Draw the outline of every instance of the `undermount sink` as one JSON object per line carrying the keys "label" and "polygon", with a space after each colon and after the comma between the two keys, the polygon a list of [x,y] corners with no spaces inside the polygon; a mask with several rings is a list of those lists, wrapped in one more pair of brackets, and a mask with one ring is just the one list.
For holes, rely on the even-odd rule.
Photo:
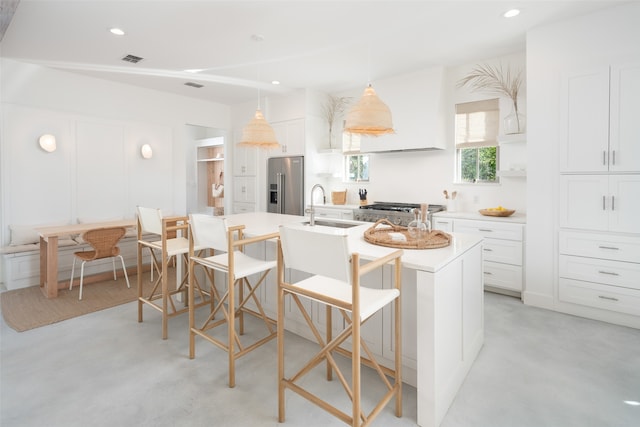
{"label": "undermount sink", "polygon": [[[319,220],[315,220],[313,225],[320,226],[339,228],[349,228],[354,227],[359,225],[361,224],[355,223],[343,222],[337,221]],[[307,221],[302,223],[304,224],[302,225],[309,225],[310,227],[310,223],[311,222]]]}

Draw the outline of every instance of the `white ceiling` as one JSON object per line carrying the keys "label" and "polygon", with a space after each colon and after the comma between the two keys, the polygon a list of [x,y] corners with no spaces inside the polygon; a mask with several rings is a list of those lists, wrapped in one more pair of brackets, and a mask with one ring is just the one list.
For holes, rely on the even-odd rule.
{"label": "white ceiling", "polygon": [[[416,1],[328,1],[287,1],[141,0],[133,1],[99,0],[72,1],[58,0],[21,0],[0,45],[2,56],[102,78],[228,104],[233,104],[254,99],[260,86],[263,94],[299,88],[310,88],[331,92],[363,86],[369,81],[435,65],[453,65],[491,58],[525,50],[525,32],[532,28],[626,2],[614,0],[588,1],[583,0],[489,1],[428,0]],[[523,11],[518,17],[503,19],[502,13],[515,6]],[[145,58],[137,64],[126,63],[120,59],[128,54]],[[126,31],[126,36],[114,36],[107,30],[117,26]],[[185,86],[188,81],[204,84],[201,89]],[[252,41],[254,33],[264,36],[264,42]],[[186,69],[203,69],[198,74],[188,73]],[[271,80],[280,80],[281,86],[271,86]]]}

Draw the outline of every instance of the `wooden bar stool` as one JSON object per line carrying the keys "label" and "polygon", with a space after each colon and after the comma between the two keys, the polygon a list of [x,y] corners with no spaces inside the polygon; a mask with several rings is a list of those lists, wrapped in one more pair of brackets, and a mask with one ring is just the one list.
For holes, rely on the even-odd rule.
{"label": "wooden bar stool", "polygon": [[[168,339],[168,319],[177,315],[188,312],[189,308],[186,305],[187,299],[183,299],[184,308],[177,308],[174,298],[181,293],[185,298],[188,276],[189,240],[186,236],[188,232],[188,217],[184,216],[163,217],[159,209],[148,208],[137,206],[138,252],[137,280],[138,290],[138,321],[143,322],[143,306],[146,304],[162,313],[162,339]],[[149,294],[145,296],[142,281],[142,257],[144,248],[148,249],[151,254],[152,262],[158,272],[158,275]],[[167,274],[171,258],[175,258],[177,268],[182,259],[185,270],[175,289],[169,291]],[[199,307],[213,303],[210,294],[202,290],[197,280],[192,283],[201,300],[194,306]],[[142,234],[154,234],[159,236],[160,240],[147,241],[142,238]],[[195,251],[202,250],[196,246]],[[157,300],[162,300],[159,305]]]}
{"label": "wooden bar stool", "polygon": [[[191,214],[189,218],[190,228],[190,253],[189,276],[191,281],[194,277],[194,265],[204,266],[216,304],[203,322],[196,325],[193,287],[189,287],[190,325],[190,334],[189,355],[191,359],[195,358],[195,337],[199,336],[229,353],[228,360],[229,387],[235,387],[235,363],[237,359],[268,342],[276,337],[275,320],[267,317],[256,293],[270,271],[276,267],[276,261],[265,260],[252,257],[243,252],[247,246],[278,237],[278,233],[246,238],[243,234],[244,226],[229,227],[225,219],[221,217]],[[252,340],[244,339],[245,313],[261,320],[266,329],[263,335]],[[219,291],[216,287],[214,276],[215,270],[226,275],[226,289]],[[195,247],[205,248],[214,251],[214,255],[204,257],[195,255]],[[226,340],[219,335],[214,337],[216,327],[227,325]],[[251,308],[247,305],[249,301],[253,302],[255,309]],[[254,279],[252,284],[250,278]]]}
{"label": "wooden bar stool", "polygon": [[[402,250],[397,250],[375,260],[361,264],[358,253],[351,253],[348,246],[348,236],[331,230],[299,225],[280,226],[280,239],[278,247],[278,417],[280,422],[285,422],[285,389],[292,390],[351,426],[369,425],[391,399],[395,396],[395,413],[399,418],[402,414],[402,397],[401,312],[400,299]],[[320,351],[291,376],[286,376],[284,358],[285,353],[284,336],[284,305],[286,295],[291,297],[305,319],[320,347]],[[380,365],[360,335],[361,324],[384,307],[393,303],[395,338],[395,366],[393,370]],[[302,385],[303,377],[323,362],[326,361],[327,379],[331,381],[334,371],[351,402],[351,413],[347,413],[310,391],[311,384]],[[386,391],[370,412],[365,413],[361,403],[361,363],[377,371]],[[360,280],[362,276],[391,262],[394,266],[394,287],[390,289],[374,289],[362,286]],[[326,306],[326,333],[324,339],[300,299],[308,299]],[[346,327],[333,339],[331,313],[334,308],[341,313]],[[335,359],[337,353],[351,358],[351,383],[341,371]],[[312,275],[293,283],[285,281],[284,267]],[[351,337],[351,345],[345,342]],[[392,384],[388,377],[394,379]]]}

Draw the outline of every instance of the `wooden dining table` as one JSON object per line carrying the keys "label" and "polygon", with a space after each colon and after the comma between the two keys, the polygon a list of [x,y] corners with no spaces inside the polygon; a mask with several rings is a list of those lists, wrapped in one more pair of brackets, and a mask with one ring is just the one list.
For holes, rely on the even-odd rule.
{"label": "wooden dining table", "polygon": [[68,282],[58,284],[58,241],[61,236],[76,235],[81,234],[92,229],[111,227],[115,227],[136,228],[136,221],[133,219],[123,220],[98,222],[77,224],[60,226],[53,226],[41,227],[34,229],[40,234],[40,287],[42,291],[47,298],[57,298],[59,287],[64,287],[68,286]]}

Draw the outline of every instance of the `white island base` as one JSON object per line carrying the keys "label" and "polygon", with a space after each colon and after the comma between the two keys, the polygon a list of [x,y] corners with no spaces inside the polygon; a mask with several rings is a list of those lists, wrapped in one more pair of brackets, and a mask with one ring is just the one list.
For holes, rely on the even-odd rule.
{"label": "white island base", "polygon": [[[454,234],[452,244],[444,248],[423,250],[405,250],[402,260],[402,306],[403,380],[417,388],[417,424],[423,427],[436,427],[440,424],[483,345],[484,337],[484,309],[482,247],[482,238],[474,235]],[[393,327],[384,311],[369,319],[362,329],[362,337],[384,364],[393,364]],[[265,213],[246,213],[226,216],[230,225],[246,225],[245,235],[250,236],[275,232],[281,224],[304,222],[304,217]],[[364,240],[363,233],[373,224],[365,223],[348,229],[334,229],[336,233],[348,233],[351,250],[359,253],[362,260],[375,259],[395,249],[372,245]],[[268,315],[273,316],[276,311],[276,297],[275,274],[263,287],[260,297]],[[292,332],[307,337],[308,329],[293,310],[286,314],[286,328]],[[386,268],[364,285],[391,287],[391,268]],[[275,259],[275,242],[267,242],[252,255]],[[319,329],[324,330],[323,310],[315,310],[311,307],[314,319]],[[289,271],[284,274],[296,274]]]}

